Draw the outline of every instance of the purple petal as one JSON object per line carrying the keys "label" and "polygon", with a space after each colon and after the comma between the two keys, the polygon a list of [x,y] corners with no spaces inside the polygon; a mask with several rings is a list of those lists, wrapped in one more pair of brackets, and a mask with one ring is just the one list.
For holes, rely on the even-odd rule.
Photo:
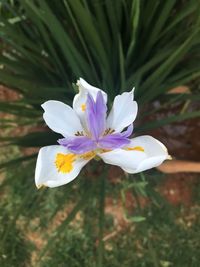
{"label": "purple petal", "polygon": [[67,138],[59,139],[58,142],[60,145],[64,146],[72,152],[76,154],[80,154],[88,152],[93,150],[97,148],[97,146],[95,142],[91,139],[85,136],[76,136],[78,137]]}
{"label": "purple petal", "polygon": [[130,140],[128,138],[124,137],[119,133],[115,133],[117,134],[113,134],[107,135],[101,138],[98,142],[98,146],[103,149],[115,149],[123,147],[129,144],[130,142]]}
{"label": "purple petal", "polygon": [[101,135],[105,131],[106,121],[106,116],[107,108],[102,94],[100,90],[97,94],[96,103],[93,98],[90,94],[88,94],[87,99],[86,107],[86,112],[88,128],[89,132],[91,133],[93,138],[97,141]]}
{"label": "purple petal", "polygon": [[132,134],[133,130],[133,124],[129,125],[128,128],[123,132],[119,134],[124,137],[128,137]]}

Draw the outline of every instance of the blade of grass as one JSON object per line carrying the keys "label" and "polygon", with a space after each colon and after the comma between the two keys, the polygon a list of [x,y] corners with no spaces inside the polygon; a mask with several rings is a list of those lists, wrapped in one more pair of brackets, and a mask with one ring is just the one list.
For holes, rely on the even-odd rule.
{"label": "blade of grass", "polygon": [[76,0],[69,0],[70,5],[72,9],[77,20],[79,26],[82,31],[85,38],[90,45],[91,42],[90,48],[92,52],[101,66],[106,70],[109,75],[109,77],[111,77],[109,73],[110,73],[110,68],[105,49],[104,48],[102,42],[95,26],[95,19],[96,18],[92,17],[92,13],[89,13],[87,9],[82,5],[80,1]]}
{"label": "blade of grass", "polygon": [[47,131],[43,132],[36,132],[30,133],[20,137],[0,137],[0,140],[6,142],[6,141],[9,142],[10,145],[16,145],[22,147],[40,147],[48,145],[53,145],[57,143],[57,141],[60,137],[60,135],[56,133],[52,132],[48,132]]}
{"label": "blade of grass", "polygon": [[74,17],[66,0],[64,0],[64,4],[68,12],[73,24],[78,36],[79,36],[80,41],[84,49],[89,61],[93,71],[95,79],[99,85],[100,83],[95,67],[93,62],[89,51],[84,39],[80,30],[76,21]]}
{"label": "blade of grass", "polygon": [[134,132],[141,132],[156,128],[161,127],[168,124],[178,122],[189,119],[193,118],[200,117],[200,111],[193,111],[195,112],[190,112],[182,114],[176,115],[171,116],[165,119],[160,120],[148,123],[147,122],[144,126],[140,126],[134,130],[136,131]]}
{"label": "blade of grass", "polygon": [[135,46],[137,39],[137,32],[139,23],[140,13],[140,1],[138,0],[136,0],[132,2],[131,13],[131,20],[132,24],[131,31],[132,31],[131,36],[131,40],[128,49],[126,57],[127,66],[128,65],[130,64],[131,56],[135,47]]}
{"label": "blade of grass", "polygon": [[37,154],[32,154],[32,155],[20,157],[10,160],[6,162],[1,163],[0,166],[0,170],[4,170],[6,168],[15,167],[23,162],[28,161],[32,159],[37,157]]}
{"label": "blade of grass", "polygon": [[[196,30],[177,50],[157,69],[144,83],[142,87],[143,89],[143,93],[142,97],[141,97],[144,102],[146,96],[147,98],[149,95],[154,96],[158,95],[157,94],[157,91],[154,90],[155,86],[158,82],[161,83],[165,78],[172,70],[175,65],[181,59],[191,46],[192,43],[198,32],[198,30]],[[153,87],[146,91],[150,86]],[[159,76],[159,80],[158,78]]]}
{"label": "blade of grass", "polygon": [[119,35],[118,39],[119,37],[119,55],[120,71],[120,77],[121,75],[120,79],[121,83],[120,90],[122,93],[125,89],[125,78],[126,80],[125,73],[125,65],[124,54],[122,46],[122,41]]}
{"label": "blade of grass", "polygon": [[34,13],[44,22],[54,37],[57,43],[59,44],[64,56],[66,60],[70,65],[76,77],[80,77],[82,73],[90,73],[90,69],[88,64],[87,62],[83,57],[75,46],[65,30],[64,29],[62,25],[53,13],[50,8],[47,4],[45,0],[40,2],[41,8],[39,8],[33,3],[29,1],[23,2],[25,1],[21,1],[27,6],[25,7],[31,8]]}

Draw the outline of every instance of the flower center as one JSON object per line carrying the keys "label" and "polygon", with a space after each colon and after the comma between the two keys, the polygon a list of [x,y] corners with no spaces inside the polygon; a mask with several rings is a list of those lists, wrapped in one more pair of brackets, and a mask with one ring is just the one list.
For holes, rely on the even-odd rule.
{"label": "flower center", "polygon": [[56,156],[55,164],[57,169],[58,169],[58,172],[67,173],[71,172],[73,169],[73,162],[75,161],[76,157],[76,155],[72,154],[66,154],[58,153]]}

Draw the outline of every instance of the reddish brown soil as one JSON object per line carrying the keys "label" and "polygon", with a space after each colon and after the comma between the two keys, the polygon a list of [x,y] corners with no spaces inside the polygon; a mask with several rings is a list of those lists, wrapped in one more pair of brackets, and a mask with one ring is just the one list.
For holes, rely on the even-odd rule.
{"label": "reddish brown soil", "polygon": [[152,136],[153,136],[157,138],[161,141],[168,147],[169,153],[178,159],[182,159],[194,161],[199,161],[200,159],[200,120],[196,118],[183,122],[177,123],[163,127],[164,128],[153,130],[155,131],[151,131]]}
{"label": "reddish brown soil", "polygon": [[193,190],[195,186],[198,181],[198,174],[180,173],[178,174],[173,174],[167,175],[164,183],[159,187],[159,191],[171,204],[175,206],[182,205],[189,207],[193,202]]}
{"label": "reddish brown soil", "polygon": [[[200,118],[194,118],[192,119],[175,123],[149,131],[147,133],[158,139],[165,144],[168,149],[170,155],[174,158],[179,160],[183,160],[200,162]],[[160,192],[171,204],[176,205],[182,204],[188,206],[192,203],[193,197],[193,187],[198,181],[199,174],[185,173],[179,173],[175,174],[167,174],[165,180],[159,189]],[[149,116],[148,120],[152,121],[165,119],[166,117],[180,113],[184,105],[182,104],[176,104],[168,107],[154,114]],[[187,111],[199,110],[199,104],[193,105],[189,104]],[[160,105],[159,101],[153,104],[154,108]]]}
{"label": "reddish brown soil", "polygon": [[0,100],[11,101],[15,101],[20,99],[20,95],[18,93],[13,90],[12,90],[5,86],[1,85],[0,86]]}
{"label": "reddish brown soil", "polygon": [[[193,161],[200,161],[200,118],[194,118],[187,120],[170,124],[150,131],[147,133],[158,139],[165,144],[168,149],[170,154],[177,159],[181,159]],[[172,115],[179,115],[184,105],[178,104],[172,105],[152,115],[147,119],[151,121],[164,119]],[[199,104],[192,104],[194,105],[189,104],[188,111],[199,110],[200,106]],[[154,103],[154,107],[158,104]]]}

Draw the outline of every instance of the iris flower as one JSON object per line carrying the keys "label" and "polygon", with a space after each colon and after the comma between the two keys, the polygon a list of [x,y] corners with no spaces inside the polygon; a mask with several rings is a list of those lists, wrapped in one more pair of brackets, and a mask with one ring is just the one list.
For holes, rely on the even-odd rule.
{"label": "iris flower", "polygon": [[37,160],[35,175],[35,182],[38,189],[42,186],[55,187],[69,183],[77,177],[83,167],[91,160],[96,157],[100,158],[106,163],[118,166],[128,173],[137,173],[158,166],[169,157],[166,147],[160,142],[149,135],[145,135],[133,138],[129,138],[133,131],[133,123],[137,114],[138,106],[134,98],[134,89],[129,92],[125,92],[115,97],[113,105],[107,116],[107,94],[100,89],[92,86],[81,78],[77,82],[79,89],[79,93],[75,95],[73,102],[73,108],[59,101],[50,100],[41,105],[44,110],[43,118],[50,129],[62,135],[64,137],[58,140],[58,145],[47,146],[40,149]]}

